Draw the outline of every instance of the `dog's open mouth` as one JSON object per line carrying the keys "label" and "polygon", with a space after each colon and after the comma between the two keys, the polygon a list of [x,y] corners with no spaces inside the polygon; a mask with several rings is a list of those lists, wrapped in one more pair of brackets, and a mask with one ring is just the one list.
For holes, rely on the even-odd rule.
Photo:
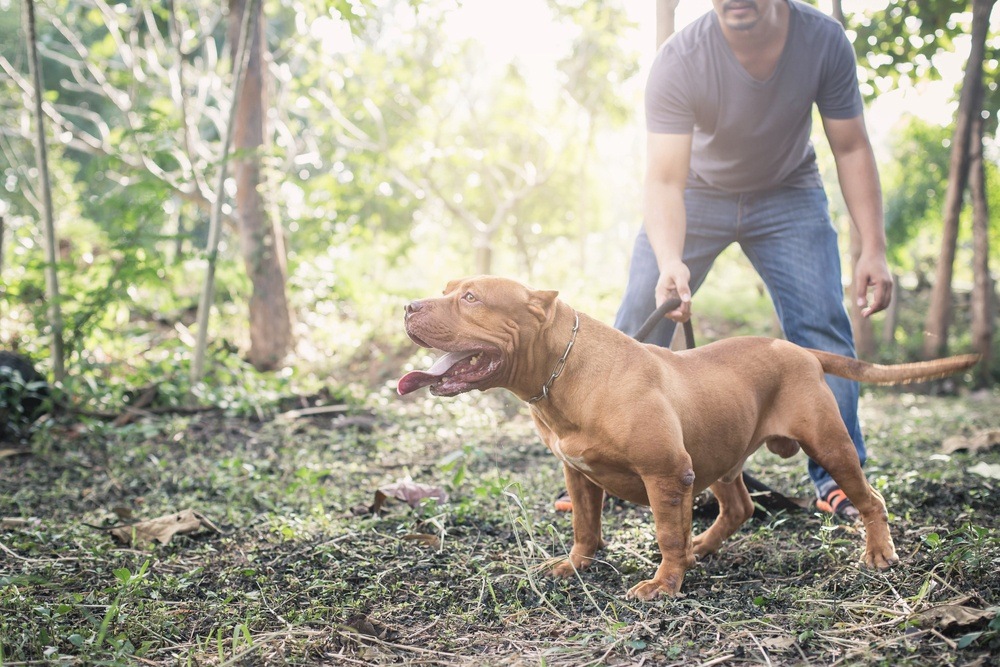
{"label": "dog's open mouth", "polygon": [[501,358],[497,353],[485,350],[466,350],[468,351],[448,352],[436,360],[432,366],[425,371],[412,371],[400,378],[397,384],[398,395],[405,395],[428,385],[432,394],[440,396],[450,396],[469,391],[481,385],[497,371],[501,364]]}

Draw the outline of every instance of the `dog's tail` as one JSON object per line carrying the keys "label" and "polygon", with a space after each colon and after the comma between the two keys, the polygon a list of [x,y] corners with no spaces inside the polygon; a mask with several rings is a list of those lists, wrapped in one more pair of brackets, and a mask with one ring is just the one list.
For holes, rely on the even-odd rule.
{"label": "dog's tail", "polygon": [[961,355],[927,361],[892,365],[880,365],[813,349],[808,350],[817,357],[826,373],[861,382],[882,385],[904,384],[941,378],[960,372],[973,366],[980,360],[981,355],[975,354]]}

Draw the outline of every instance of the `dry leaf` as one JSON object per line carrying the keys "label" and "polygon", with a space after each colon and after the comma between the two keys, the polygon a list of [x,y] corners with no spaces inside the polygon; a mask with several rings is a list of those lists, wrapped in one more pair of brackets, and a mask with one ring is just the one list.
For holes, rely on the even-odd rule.
{"label": "dry leaf", "polygon": [[1000,430],[993,429],[981,431],[969,437],[963,436],[951,436],[943,441],[941,448],[944,453],[950,453],[961,450],[967,450],[970,452],[976,452],[988,449],[995,446],[1000,446]]}
{"label": "dry leaf", "polygon": [[168,543],[174,535],[191,533],[205,528],[217,533],[222,533],[213,523],[196,511],[188,509],[180,512],[170,514],[154,519],[133,524],[115,527],[109,531],[114,537],[123,543],[133,546],[141,546],[155,542]]}
{"label": "dry leaf", "polygon": [[31,449],[16,449],[6,448],[4,449],[0,449],[0,459],[21,455],[27,455],[31,454]]}
{"label": "dry leaf", "polygon": [[963,628],[976,625],[985,620],[993,618],[997,613],[997,608],[982,610],[957,604],[946,604],[929,608],[915,615],[924,627],[934,627],[944,630],[956,627]]}
{"label": "dry leaf", "polygon": [[362,636],[368,636],[383,640],[392,640],[398,637],[398,632],[377,620],[361,614],[355,614],[346,621],[344,625],[349,631],[355,632]]}
{"label": "dry leaf", "polygon": [[420,533],[413,533],[411,534],[403,535],[400,539],[407,541],[411,541],[419,543],[432,548],[440,548],[440,538],[436,535]]}
{"label": "dry leaf", "polygon": [[408,503],[411,507],[415,507],[425,498],[433,498],[439,502],[447,502],[448,494],[440,487],[416,483],[411,480],[407,479],[380,487],[375,494],[375,501],[371,512],[378,513],[388,498],[394,498]]}
{"label": "dry leaf", "polygon": [[114,506],[111,510],[120,520],[125,521],[132,520],[134,516],[132,509],[127,507],[121,506]]}
{"label": "dry leaf", "polygon": [[347,620],[345,625],[352,630],[364,635],[379,637],[379,632],[375,626],[366,616],[360,615],[356,615]]}
{"label": "dry leaf", "polygon": [[366,505],[368,506],[362,504],[351,507],[349,511],[346,514],[346,516],[354,516],[356,517],[368,515],[373,513],[373,505]]}
{"label": "dry leaf", "polygon": [[27,518],[11,517],[0,517],[0,530],[14,529],[32,526],[39,526],[41,523],[38,518],[31,517]]}
{"label": "dry leaf", "polygon": [[793,636],[776,636],[762,639],[760,642],[763,647],[770,650],[780,652],[792,648],[796,643],[796,638]]}
{"label": "dry leaf", "polygon": [[984,462],[981,462],[976,465],[968,468],[969,472],[988,478],[1000,480],[1000,464],[988,464]]}

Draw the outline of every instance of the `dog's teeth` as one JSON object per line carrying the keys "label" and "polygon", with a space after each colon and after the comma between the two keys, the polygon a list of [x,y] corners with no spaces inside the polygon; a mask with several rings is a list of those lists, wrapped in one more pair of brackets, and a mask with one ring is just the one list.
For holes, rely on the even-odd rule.
{"label": "dog's teeth", "polygon": [[474,366],[478,364],[479,359],[479,355],[476,355],[470,358],[470,364]]}

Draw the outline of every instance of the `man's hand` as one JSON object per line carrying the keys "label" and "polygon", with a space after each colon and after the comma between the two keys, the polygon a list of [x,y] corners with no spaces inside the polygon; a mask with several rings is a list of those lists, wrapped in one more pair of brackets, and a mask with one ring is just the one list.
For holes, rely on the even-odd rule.
{"label": "man's hand", "polygon": [[[856,264],[854,274],[854,295],[858,306],[862,308],[861,315],[867,317],[886,308],[891,302],[893,286],[893,280],[884,256],[880,255],[869,255],[862,254]],[[872,302],[868,302],[868,288],[874,288]]]}
{"label": "man's hand", "polygon": [[681,260],[669,263],[662,267],[655,291],[655,297],[657,308],[672,297],[679,297],[682,303],[679,308],[668,313],[664,316],[676,322],[685,322],[691,318],[691,291],[689,286],[690,272],[687,266]]}

